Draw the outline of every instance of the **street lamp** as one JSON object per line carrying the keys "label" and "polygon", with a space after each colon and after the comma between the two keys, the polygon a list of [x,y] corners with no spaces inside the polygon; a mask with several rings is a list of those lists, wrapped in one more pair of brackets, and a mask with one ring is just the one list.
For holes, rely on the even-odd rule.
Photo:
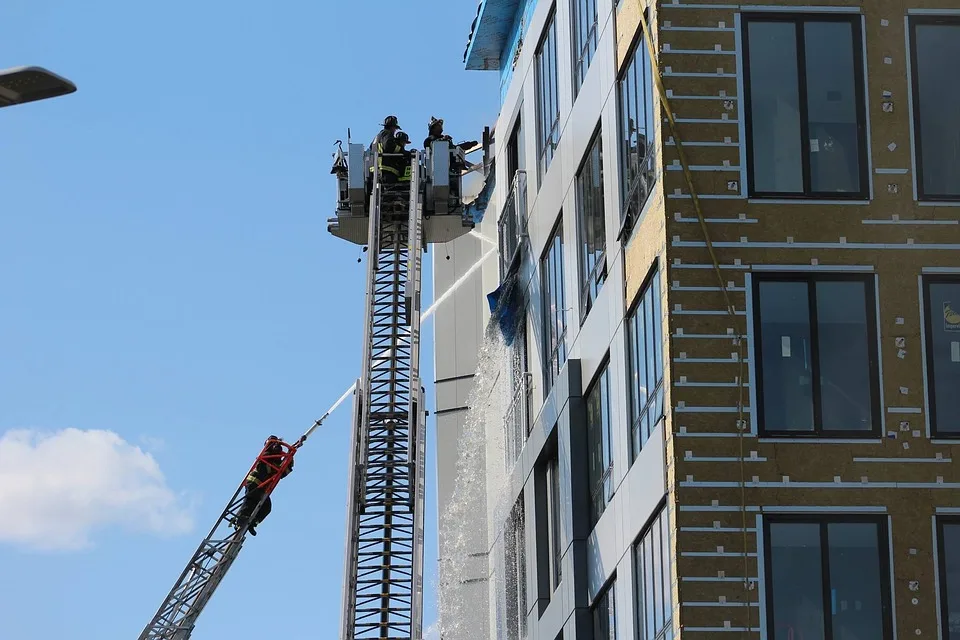
{"label": "street lamp", "polygon": [[70,94],[78,90],[72,82],[41,67],[17,67],[0,71],[0,108],[57,97]]}

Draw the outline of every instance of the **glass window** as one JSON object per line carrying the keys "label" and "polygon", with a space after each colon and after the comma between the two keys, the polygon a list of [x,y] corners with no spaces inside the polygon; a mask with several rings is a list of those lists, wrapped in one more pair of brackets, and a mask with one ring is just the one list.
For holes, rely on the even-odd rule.
{"label": "glass window", "polygon": [[879,387],[873,276],[803,275],[760,275],[754,274],[754,326],[757,355],[758,417],[762,432],[767,435],[877,437],[880,431]]}
{"label": "glass window", "polygon": [[661,335],[660,273],[654,269],[641,291],[634,307],[628,314],[626,337],[627,342],[629,413],[631,424],[631,455],[634,460],[663,416],[663,361]]}
{"label": "glass window", "polygon": [[[566,311],[564,281],[563,256],[562,223],[558,223],[547,245],[546,251],[541,261],[541,286],[543,299],[544,345],[543,349],[545,362],[544,370],[545,386],[544,392],[548,394],[566,359],[565,339],[566,327]],[[562,211],[560,215],[562,221]]]}
{"label": "glass window", "polygon": [[954,517],[948,518],[939,517],[937,521],[938,527],[938,549],[941,625],[944,640],[960,640],[960,520]]}
{"label": "glass window", "polygon": [[551,565],[550,569],[551,585],[553,591],[557,588],[562,578],[562,555],[563,551],[562,532],[560,480],[559,459],[556,454],[549,461],[547,468],[548,505],[550,521],[550,552]]}
{"label": "glass window", "polygon": [[860,16],[815,16],[748,14],[743,16],[745,84],[745,111],[748,157],[749,191],[751,197],[779,197],[868,198],[868,187],[863,72]]}
{"label": "glass window", "polygon": [[862,638],[892,639],[888,552],[885,518],[868,517],[807,518],[791,517],[766,520],[765,524],[768,636],[773,640],[788,640],[794,638],[821,638],[825,640],[850,640]]}
{"label": "glass window", "polygon": [[636,587],[637,640],[668,640],[672,638],[672,589],[669,521],[667,512],[664,508],[634,545],[633,552]]}
{"label": "glass window", "polygon": [[[522,124],[522,116],[518,115],[507,146],[507,180],[508,184],[513,185],[514,179],[517,172],[525,170],[524,139],[524,132]],[[522,112],[522,104],[518,109],[518,113]]]}
{"label": "glass window", "polygon": [[647,46],[641,31],[629,54],[617,86],[618,103],[621,206],[621,236],[629,234],[652,190],[656,177],[656,151],[654,97],[654,88]]}
{"label": "glass window", "polygon": [[956,393],[960,386],[960,276],[924,276],[924,303],[927,376],[927,389],[931,430],[935,437],[960,437],[960,394]]}
{"label": "glass window", "polygon": [[522,638],[526,636],[527,624],[526,575],[525,522],[522,494],[511,512],[504,531],[506,578],[506,623],[509,637]]}
{"label": "glass window", "polygon": [[579,260],[580,278],[580,303],[581,319],[584,319],[592,307],[607,276],[605,249],[605,217],[603,183],[602,145],[599,129],[587,151],[583,164],[577,174],[575,183],[579,230],[580,254]]}
{"label": "glass window", "polygon": [[537,49],[535,58],[537,103],[538,163],[538,171],[541,179],[546,172],[553,158],[559,140],[560,130],[559,122],[560,116],[558,87],[557,48],[555,14],[552,14],[548,21],[541,41]]}
{"label": "glass window", "polygon": [[571,7],[573,38],[573,45],[574,98],[575,100],[583,83],[597,48],[598,32],[598,13],[596,0],[572,0]]}
{"label": "glass window", "polygon": [[617,636],[615,608],[615,578],[604,589],[594,600],[591,610],[591,614],[593,622],[593,640],[616,640]]}
{"label": "glass window", "polygon": [[591,524],[595,525],[604,511],[612,495],[612,477],[613,461],[611,445],[611,424],[608,364],[605,362],[585,395],[589,454],[589,466],[588,470],[591,499]]}
{"label": "glass window", "polygon": [[956,171],[960,163],[960,128],[955,105],[960,103],[960,87],[956,81],[956,60],[960,60],[960,20],[956,17],[944,17],[910,16],[910,24],[915,140],[918,195],[921,200],[960,200],[960,172]]}

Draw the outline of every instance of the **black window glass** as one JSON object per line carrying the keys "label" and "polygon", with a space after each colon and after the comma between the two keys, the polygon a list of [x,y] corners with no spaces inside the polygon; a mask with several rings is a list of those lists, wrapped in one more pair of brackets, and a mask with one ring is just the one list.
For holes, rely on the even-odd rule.
{"label": "black window glass", "polygon": [[952,437],[960,435],[960,351],[960,278],[935,278],[927,276],[924,280],[925,298],[925,333],[928,371],[927,378],[931,427],[934,435]]}
{"label": "black window glass", "polygon": [[597,48],[597,39],[598,13],[596,0],[572,0],[571,10],[572,16],[573,39],[574,99],[578,95]]}
{"label": "black window glass", "polygon": [[878,435],[879,425],[879,389],[874,300],[872,277],[795,276],[783,277],[757,277],[754,327],[759,339],[759,393],[761,429],[768,434]]}
{"label": "black window glass", "polygon": [[611,474],[613,463],[611,443],[610,403],[609,388],[609,369],[605,364],[586,395],[587,429],[589,452],[589,465],[588,470],[591,498],[591,518],[594,525],[604,512],[612,493]]}
{"label": "black window glass", "polygon": [[842,517],[834,519],[792,518],[768,522],[766,540],[768,636],[775,640],[792,640],[796,638],[809,638],[827,640],[857,640],[863,638],[892,639],[886,528],[882,519]]}
{"label": "black window glass", "polygon": [[944,631],[944,640],[960,640],[960,521],[952,518],[948,520],[939,519],[938,523],[939,535],[938,559],[940,564],[940,592],[941,626]]}
{"label": "black window glass", "polygon": [[960,120],[957,116],[956,104],[960,104],[960,85],[957,81],[956,61],[960,59],[960,22],[957,18],[931,17],[911,17],[912,64],[919,198],[926,200],[960,199],[960,137]]}
{"label": "black window glass", "polygon": [[541,285],[543,300],[544,375],[545,383],[545,392],[549,392],[559,372],[566,360],[565,338],[566,328],[566,312],[564,283],[562,225],[558,224],[547,245],[546,251],[541,262]]}
{"label": "black window glass", "polygon": [[749,25],[749,49],[750,53],[749,74],[752,123],[751,147],[754,159],[753,188],[758,192],[803,192],[802,145],[796,31],[795,24],[787,22],[760,22]]}
{"label": "black window glass", "polygon": [[654,119],[654,88],[647,47],[642,36],[638,36],[629,54],[617,86],[619,129],[620,182],[622,206],[620,216],[622,233],[632,227],[651,194],[655,180],[656,146]]}
{"label": "black window glass", "polygon": [[744,17],[746,55],[747,131],[749,142],[750,192],[752,196],[867,197],[865,117],[862,80],[862,54],[860,42],[860,17],[842,18],[754,15]]}
{"label": "black window glass", "polygon": [[884,638],[884,610],[880,554],[877,526],[873,523],[828,523],[827,528],[829,544],[830,602],[834,640],[842,640],[860,638]]}
{"label": "black window glass", "polygon": [[667,512],[664,508],[635,543],[633,549],[633,557],[635,577],[637,640],[669,640],[672,636],[672,591],[670,553],[670,537]]}
{"label": "black window glass", "polygon": [[576,177],[576,194],[580,241],[580,283],[581,289],[580,302],[581,318],[585,318],[592,307],[606,278],[606,236],[603,179],[602,146],[600,133],[598,130],[586,154],[585,159]]}
{"label": "black window glass", "polygon": [[593,636],[594,640],[617,640],[614,594],[614,584],[612,581],[602,593],[597,596],[591,609],[591,613],[593,625]]}
{"label": "black window glass", "polygon": [[631,455],[634,460],[663,415],[663,393],[662,388],[663,366],[659,272],[654,271],[641,291],[634,307],[627,317],[627,356],[629,415],[631,422]]}
{"label": "black window glass", "polygon": [[538,153],[538,169],[541,179],[546,172],[553,159],[560,134],[559,119],[559,106],[556,29],[555,16],[551,16],[545,28],[543,37],[536,53],[536,68]]}

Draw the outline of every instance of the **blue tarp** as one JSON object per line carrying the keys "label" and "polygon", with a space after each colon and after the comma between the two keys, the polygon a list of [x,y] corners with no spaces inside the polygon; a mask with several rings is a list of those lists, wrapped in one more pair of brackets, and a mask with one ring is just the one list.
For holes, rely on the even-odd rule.
{"label": "blue tarp", "polygon": [[495,291],[487,295],[488,302],[492,316],[491,321],[496,323],[508,347],[513,344],[518,329],[524,307],[521,287],[519,286],[518,267],[515,267],[504,279]]}

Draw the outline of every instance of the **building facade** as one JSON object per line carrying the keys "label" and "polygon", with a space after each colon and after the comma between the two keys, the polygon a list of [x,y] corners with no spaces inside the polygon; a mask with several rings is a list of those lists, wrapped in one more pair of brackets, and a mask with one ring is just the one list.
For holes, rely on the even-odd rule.
{"label": "building facade", "polygon": [[[484,242],[497,241],[501,260],[486,260],[466,294],[475,302],[437,311],[436,353],[482,352],[491,313],[482,297],[511,281],[521,294],[519,330],[508,338],[506,375],[492,376],[482,357],[461,356],[436,376],[509,388],[499,416],[484,415],[484,473],[470,479],[484,488],[471,508],[484,514],[482,528],[471,523],[471,574],[441,584],[441,601],[470,599],[488,614],[461,637],[576,639],[759,637],[779,640],[826,639],[960,638],[960,474],[953,467],[960,431],[960,222],[960,5],[956,0],[743,4],[694,0],[483,0],[471,30],[465,66],[501,74],[501,111],[495,128],[495,190],[479,234],[452,247],[457,267],[435,258],[436,277],[451,282],[481,255]],[[463,425],[438,421],[441,513],[462,480]],[[465,387],[443,396],[438,382],[438,414],[477,413]],[[452,554],[450,529],[441,532],[440,558]],[[441,318],[457,331],[440,332]]]}

